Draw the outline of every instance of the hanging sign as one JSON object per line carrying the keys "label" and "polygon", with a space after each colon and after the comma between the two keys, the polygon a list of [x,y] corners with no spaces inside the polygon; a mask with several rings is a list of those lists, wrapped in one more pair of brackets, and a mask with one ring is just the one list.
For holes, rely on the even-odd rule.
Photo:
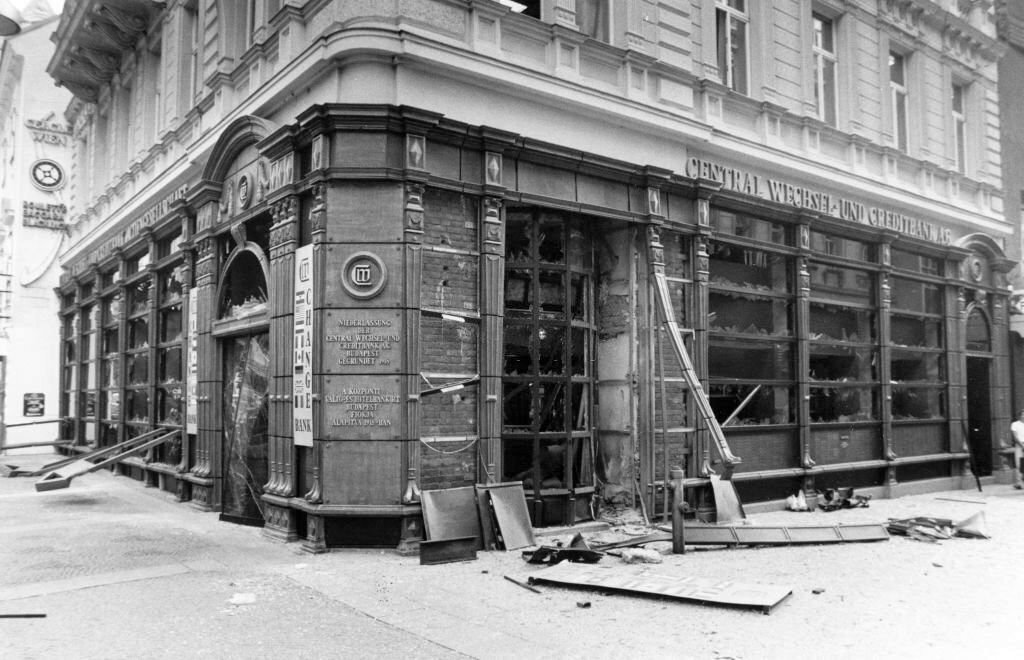
{"label": "hanging sign", "polygon": [[313,338],[314,281],[313,276],[313,245],[307,245],[297,249],[295,254],[294,326],[293,343],[293,441],[296,446],[313,447],[313,376],[312,372],[313,366],[312,352]]}
{"label": "hanging sign", "polygon": [[198,353],[197,349],[198,341],[198,289],[193,287],[189,290],[188,305],[187,373],[186,378],[186,434],[198,434]]}

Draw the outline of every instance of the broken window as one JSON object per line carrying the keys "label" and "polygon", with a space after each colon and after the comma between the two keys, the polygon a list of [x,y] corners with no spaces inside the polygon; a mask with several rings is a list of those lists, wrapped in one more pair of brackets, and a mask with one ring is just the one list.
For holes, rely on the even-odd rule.
{"label": "broken window", "polygon": [[[593,378],[593,310],[592,259],[593,240],[580,219],[563,214],[512,208],[507,212],[502,426],[503,430],[503,477],[522,482],[535,501],[554,495],[547,491],[560,490],[568,494],[581,486],[593,486],[592,408]],[[567,509],[561,505],[554,505],[551,511]]]}
{"label": "broken window", "polygon": [[[880,419],[880,389],[878,315],[876,307],[876,274],[834,263],[811,262],[809,266],[811,284],[808,325],[808,341],[809,414],[811,423],[842,423],[875,421]],[[872,250],[865,244],[840,237],[821,235],[815,240],[819,247],[831,245],[833,251],[844,257],[859,255],[870,257]]]}
{"label": "broken window", "polygon": [[[795,401],[793,334],[794,294],[793,259],[788,256],[745,245],[713,240],[709,245],[710,288],[708,321],[709,337],[708,371],[709,375],[708,396],[717,420],[725,426],[790,424],[795,422]],[[784,242],[786,233],[779,225],[754,218],[719,212],[718,223],[737,236],[775,242]]]}
{"label": "broken window", "polygon": [[[930,419],[940,419],[946,416],[945,396],[946,376],[945,347],[943,336],[943,289],[941,285],[902,277],[893,277],[890,282],[891,292],[890,342],[892,346],[890,359],[891,401],[892,421]],[[917,263],[931,269],[933,265],[923,257]],[[913,265],[907,255],[901,255],[901,261]]]}
{"label": "broken window", "polygon": [[254,252],[242,249],[231,262],[222,285],[222,294],[219,313],[221,319],[236,319],[263,313],[267,307],[267,288],[262,264]]}

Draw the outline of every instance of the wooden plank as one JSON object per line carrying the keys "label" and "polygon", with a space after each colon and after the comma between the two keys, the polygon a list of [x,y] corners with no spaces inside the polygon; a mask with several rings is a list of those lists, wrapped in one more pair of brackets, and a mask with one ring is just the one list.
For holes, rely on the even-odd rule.
{"label": "wooden plank", "polygon": [[479,541],[478,537],[471,536],[436,540],[421,541],[419,545],[420,565],[428,565],[473,560],[477,559],[477,546]]}
{"label": "wooden plank", "polygon": [[688,576],[665,572],[653,572],[644,568],[629,570],[624,568],[563,562],[529,576],[529,583],[537,582],[674,599],[699,603],[754,608],[766,614],[793,593],[791,589],[777,586]]}
{"label": "wooden plank", "polygon": [[505,550],[512,550],[535,545],[535,541],[527,507],[524,490],[521,482],[495,484],[486,486],[489,493],[498,530],[501,536],[501,541]]}
{"label": "wooden plank", "polygon": [[476,549],[483,549],[482,535],[476,501],[476,490],[473,486],[422,491],[421,502],[424,525],[427,540],[440,540],[464,537],[472,537],[477,539]]}

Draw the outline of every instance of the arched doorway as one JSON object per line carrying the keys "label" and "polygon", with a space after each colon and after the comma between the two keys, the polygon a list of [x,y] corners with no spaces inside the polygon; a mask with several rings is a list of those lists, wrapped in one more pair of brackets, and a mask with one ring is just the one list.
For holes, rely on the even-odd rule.
{"label": "arched doorway", "polygon": [[267,448],[268,442],[268,397],[271,372],[268,324],[268,302],[265,260],[258,245],[244,244],[234,250],[226,262],[218,298],[218,336],[221,356],[223,437],[222,442],[222,496],[221,519],[237,523],[262,526],[264,522],[262,495],[268,476]]}
{"label": "arched doorway", "polygon": [[968,309],[966,325],[966,374],[967,406],[966,422],[967,426],[967,439],[974,463],[973,468],[978,477],[992,474],[992,443],[991,378],[991,330],[989,320],[980,306],[974,306]]}

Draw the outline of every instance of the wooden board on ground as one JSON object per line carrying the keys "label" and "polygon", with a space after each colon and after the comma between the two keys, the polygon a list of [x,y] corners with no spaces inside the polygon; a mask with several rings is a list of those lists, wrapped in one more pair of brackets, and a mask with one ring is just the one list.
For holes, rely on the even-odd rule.
{"label": "wooden board on ground", "polygon": [[[536,545],[522,484],[520,481],[495,484],[477,485],[477,491],[488,499],[484,500],[489,503],[488,509],[493,516],[495,532],[500,536],[500,545],[506,550],[513,550]],[[488,541],[485,531],[485,548]]]}
{"label": "wooden board on ground", "polygon": [[663,571],[654,572],[641,568],[576,564],[564,562],[529,576],[529,583],[544,583],[673,599],[699,603],[758,609],[766,615],[793,592],[790,588],[760,584],[745,583],[729,580],[686,576]]}
{"label": "wooden board on ground", "polygon": [[429,541],[471,537],[476,538],[475,549],[483,549],[481,528],[476,500],[476,489],[471,486],[454,488],[422,491],[421,502],[426,538]]}

